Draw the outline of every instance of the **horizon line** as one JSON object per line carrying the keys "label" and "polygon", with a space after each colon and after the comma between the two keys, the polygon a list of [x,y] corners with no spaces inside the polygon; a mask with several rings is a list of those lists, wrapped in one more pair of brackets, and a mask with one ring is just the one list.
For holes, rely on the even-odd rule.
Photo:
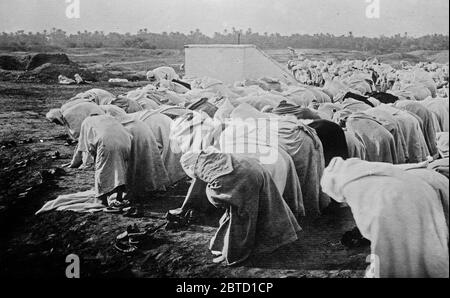
{"label": "horizon line", "polygon": [[[127,35],[125,34],[135,35],[139,34],[141,30],[149,29],[147,28],[138,29],[136,32],[120,32],[116,31],[94,30],[88,30],[86,29],[74,31],[66,31],[61,28],[52,27],[54,28],[33,31],[29,30],[21,29],[15,30],[17,31],[2,30],[0,34],[12,34],[22,32],[27,34],[30,33],[34,34],[47,32],[47,34],[56,31],[60,30],[69,35],[75,35],[79,33],[102,33],[106,35],[111,34],[120,34]],[[398,35],[403,37],[414,38],[420,38],[428,36],[439,35],[448,37],[450,34],[449,32],[444,33],[440,32],[429,33],[420,35],[412,35],[408,32],[403,32],[390,35],[386,35],[382,34],[377,36],[359,35],[352,34],[354,38],[369,38],[394,37]],[[351,31],[349,31],[344,34],[336,34],[327,32],[311,33],[290,33],[292,34],[285,33],[283,34],[279,32],[267,32],[252,31],[252,34],[256,34],[264,36],[266,32],[267,34],[269,36],[278,34],[283,37],[288,37],[298,35],[307,35],[311,36],[318,35],[329,35],[335,37],[340,37],[344,36],[348,37]],[[161,35],[165,33],[167,34],[176,33],[187,35],[191,34],[191,32],[195,32],[198,29],[201,34],[208,37],[213,38],[214,34],[218,33],[222,35],[226,35],[233,34],[233,31],[229,31],[215,32],[212,34],[207,34],[201,31],[200,29],[196,28],[188,32],[176,31],[169,31],[154,32],[148,31],[143,34],[159,34]],[[246,35],[246,30],[251,29],[250,27],[244,31],[244,29],[236,29],[235,33],[239,33],[239,30],[242,35]]]}

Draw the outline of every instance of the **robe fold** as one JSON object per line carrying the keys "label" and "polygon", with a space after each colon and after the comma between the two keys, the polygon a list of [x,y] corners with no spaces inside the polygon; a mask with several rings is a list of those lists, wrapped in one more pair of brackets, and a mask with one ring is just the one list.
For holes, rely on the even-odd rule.
{"label": "robe fold", "polygon": [[379,273],[380,277],[388,277],[417,278],[432,277],[449,278],[449,231],[441,201],[437,194],[436,190],[425,181],[417,176],[387,163],[374,163],[353,159],[345,161],[340,158],[335,158],[325,170],[321,183],[324,191],[337,201],[347,203],[351,208],[356,223],[362,235],[371,241],[371,253],[377,257]]}
{"label": "robe fold", "polygon": [[394,138],[390,132],[384,128],[382,124],[374,118],[368,115],[361,113],[354,113],[349,116],[346,122],[346,128],[357,136],[361,140],[362,140],[366,149],[366,157],[368,161],[375,161],[393,163],[397,163],[398,161]]}
{"label": "robe fold", "polygon": [[121,122],[124,127],[132,137],[131,147],[128,165],[127,178],[127,192],[138,198],[144,196],[152,191],[165,190],[170,183],[170,181],[162,160],[157,143],[153,134],[149,127],[145,125],[142,121],[134,120],[130,117],[130,119]]}
{"label": "robe fold", "polygon": [[429,153],[433,156],[437,154],[436,141],[436,135],[437,129],[434,122],[433,113],[421,104],[418,102],[402,100],[395,103],[395,107],[408,111],[414,114],[421,119],[422,123],[422,131],[426,141]]}
{"label": "robe fold", "polygon": [[[223,257],[228,265],[236,265],[245,261],[251,256],[258,253],[269,253],[282,246],[297,240],[301,229],[290,209],[281,196],[271,176],[258,160],[238,154],[224,154],[220,153],[208,154],[200,153],[199,158],[188,165],[183,162],[183,166],[192,167],[192,163],[196,163],[192,170],[187,170],[207,183],[206,193],[210,202],[216,207],[226,210],[220,221],[220,226],[210,242],[210,248],[213,253]],[[222,162],[224,158],[228,158],[229,162]],[[232,164],[227,166],[225,163]]]}
{"label": "robe fold", "polygon": [[131,143],[132,137],[120,123],[114,118],[108,115],[87,117],[82,124],[80,134],[77,151],[81,152],[88,153],[95,158],[95,191],[97,197],[110,193],[120,186],[127,186],[127,181],[128,165],[131,148]]}

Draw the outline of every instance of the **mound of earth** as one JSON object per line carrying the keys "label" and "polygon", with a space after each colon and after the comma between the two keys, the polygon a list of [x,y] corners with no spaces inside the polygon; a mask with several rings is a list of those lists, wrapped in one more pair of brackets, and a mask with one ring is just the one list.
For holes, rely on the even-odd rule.
{"label": "mound of earth", "polygon": [[12,81],[42,83],[58,83],[58,76],[63,75],[70,78],[73,78],[75,74],[79,74],[84,80],[91,81],[96,81],[96,75],[90,71],[80,67],[78,64],[70,60],[66,54],[58,53],[39,53],[37,54],[22,56],[18,56],[6,55],[0,56],[0,81]]}
{"label": "mound of earth", "polygon": [[32,70],[45,64],[52,63],[50,64],[65,65],[74,65],[75,63],[70,60],[66,54],[59,53],[57,54],[40,53],[30,56],[29,61],[26,67],[26,70]]}
{"label": "mound of earth", "polygon": [[28,81],[42,83],[46,83],[50,84],[53,83],[58,83],[58,76],[61,75],[71,78],[73,78],[75,74],[79,74],[85,81],[96,81],[96,77],[89,71],[81,68],[76,64],[72,64],[68,65],[60,64],[46,63],[30,71],[25,72],[19,75],[18,81]]}
{"label": "mound of earth", "polygon": [[131,82],[147,81],[146,72],[144,71],[123,70],[121,71],[113,70],[109,70],[102,66],[95,66],[93,67],[87,67],[87,71],[88,70],[94,74],[98,81],[107,81],[110,79],[120,78],[121,79],[126,79]]}
{"label": "mound of earth", "polygon": [[1,55],[0,58],[0,69],[12,71],[13,70],[25,70],[27,66],[28,62],[28,59],[23,57],[19,57],[8,55]]}
{"label": "mound of earth", "polygon": [[26,71],[32,70],[45,64],[49,63],[61,65],[75,65],[75,63],[70,60],[66,54],[60,53],[55,54],[45,53],[38,53],[38,54],[23,56],[1,55],[0,58],[0,69],[12,71]]}

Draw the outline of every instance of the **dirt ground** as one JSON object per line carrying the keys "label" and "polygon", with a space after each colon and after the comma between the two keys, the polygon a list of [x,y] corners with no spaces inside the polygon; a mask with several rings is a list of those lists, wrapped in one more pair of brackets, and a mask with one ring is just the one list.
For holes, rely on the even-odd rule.
{"label": "dirt ground", "polygon": [[[291,276],[296,277],[361,276],[368,250],[347,250],[339,243],[343,232],[353,228],[354,224],[349,210],[343,209],[337,214],[301,224],[304,230],[300,240],[269,255],[257,256],[241,267],[229,267],[213,264],[207,245],[217,227],[205,225],[196,225],[180,231],[160,230],[133,255],[128,256],[116,251],[112,245],[116,236],[130,224],[135,223],[141,228],[153,227],[163,223],[163,217],[168,210],[179,207],[188,187],[188,181],[181,182],[166,194],[147,199],[144,218],[132,219],[117,215],[101,213],[91,214],[78,214],[71,212],[53,212],[36,216],[34,214],[45,202],[61,195],[90,189],[93,185],[93,172],[67,169],[63,173],[50,171],[69,161],[75,145],[65,146],[65,130],[46,121],[45,114],[49,109],[59,107],[67,98],[93,86],[78,87],[66,86],[1,83],[0,88],[1,192],[0,203],[2,215],[0,251],[0,276],[65,277],[66,256],[73,253],[81,258],[81,274],[85,277],[115,276],[127,277],[258,277]],[[117,94],[127,90],[100,85],[95,87],[108,89]],[[51,159],[56,150],[61,154],[60,159]],[[210,222],[218,222],[218,218]]]}
{"label": "dirt ground", "polygon": [[[362,277],[367,266],[365,261],[369,252],[369,248],[347,249],[340,242],[342,234],[355,226],[350,210],[344,207],[331,214],[315,219],[307,219],[299,222],[303,229],[299,240],[270,254],[255,256],[242,266],[230,267],[213,263],[208,247],[209,241],[217,227],[220,214],[213,215],[208,221],[215,224],[197,224],[180,231],[169,231],[161,229],[142,243],[137,252],[131,255],[125,255],[115,250],[113,244],[116,236],[134,223],[143,229],[157,226],[164,222],[164,216],[167,211],[180,206],[190,181],[183,181],[171,188],[167,193],[147,198],[144,217],[136,219],[101,212],[93,214],[79,214],[71,212],[52,212],[36,216],[35,212],[47,201],[61,195],[87,190],[93,187],[93,172],[62,168],[62,164],[69,162],[75,146],[66,144],[66,134],[63,128],[46,121],[45,114],[50,108],[58,108],[68,99],[78,93],[93,88],[103,88],[115,94],[127,92],[132,87],[113,87],[107,83],[79,86],[68,86],[7,82],[0,82],[0,277],[18,277],[65,278],[66,255],[75,254],[81,258],[81,277],[322,277]],[[181,51],[157,52],[148,52],[87,50],[80,49],[68,53],[71,59],[89,68],[96,67],[116,68],[121,71],[141,71],[161,65],[180,65],[183,61]],[[271,55],[281,62],[287,58],[284,51],[273,51]],[[56,150],[61,156],[55,158]]]}

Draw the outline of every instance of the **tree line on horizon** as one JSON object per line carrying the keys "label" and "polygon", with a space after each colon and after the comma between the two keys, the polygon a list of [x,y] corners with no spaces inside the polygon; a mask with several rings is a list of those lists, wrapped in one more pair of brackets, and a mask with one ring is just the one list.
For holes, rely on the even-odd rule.
{"label": "tree line on horizon", "polygon": [[90,32],[86,31],[80,31],[75,34],[70,34],[60,29],[54,28],[50,31],[32,32],[19,31],[12,33],[3,32],[0,36],[0,49],[14,51],[31,51],[74,48],[130,48],[153,49],[182,49],[187,44],[254,44],[262,48],[285,48],[289,47],[303,49],[335,49],[369,51],[377,53],[385,53],[403,51],[428,50],[449,50],[449,36],[441,34],[431,34],[419,37],[412,37],[405,33],[392,36],[366,37],[355,36],[349,31],[347,35],[317,34],[302,34],[282,35],[278,33],[263,33],[253,32],[250,27],[246,32],[233,28],[229,31],[216,32],[211,36],[205,35],[198,28],[188,34],[177,32],[153,33],[144,28],[134,34],[128,33],[105,33],[101,31]]}

